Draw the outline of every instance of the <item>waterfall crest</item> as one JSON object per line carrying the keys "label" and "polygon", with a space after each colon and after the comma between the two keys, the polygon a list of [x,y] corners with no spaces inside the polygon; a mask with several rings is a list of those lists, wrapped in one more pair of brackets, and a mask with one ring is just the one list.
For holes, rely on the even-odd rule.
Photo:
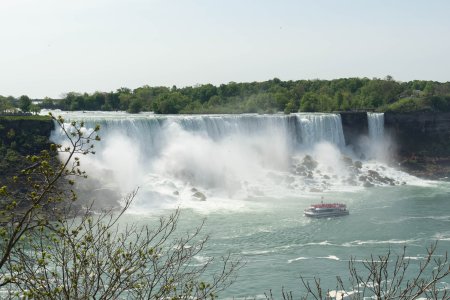
{"label": "waterfall crest", "polygon": [[199,115],[171,116],[139,115],[131,117],[127,116],[114,117],[110,115],[101,114],[93,116],[87,116],[82,114],[67,116],[67,120],[84,121],[87,128],[100,125],[102,135],[108,135],[112,132],[119,132],[130,137],[136,137],[140,147],[150,155],[161,150],[161,140],[171,139],[167,134],[167,129],[173,126],[179,126],[182,130],[208,138],[216,142],[233,135],[246,136],[265,135],[269,138],[268,143],[270,143],[270,136],[285,136],[285,142],[291,149],[298,150],[313,146],[320,142],[328,142],[340,148],[345,147],[345,142],[340,115],[336,114],[302,113],[288,115],[257,115],[253,114],[235,115]]}

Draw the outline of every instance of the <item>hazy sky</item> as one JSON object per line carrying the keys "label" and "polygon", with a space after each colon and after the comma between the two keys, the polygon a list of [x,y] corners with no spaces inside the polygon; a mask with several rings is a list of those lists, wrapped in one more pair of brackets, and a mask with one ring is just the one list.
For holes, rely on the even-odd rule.
{"label": "hazy sky", "polygon": [[283,80],[310,79],[329,79],[347,77],[384,77],[389,74],[397,80],[427,79],[441,81],[450,81],[450,0],[331,0],[327,1],[239,0],[58,0],[0,0],[0,96],[27,94],[32,97],[57,97],[69,91],[87,92],[116,90],[121,87],[135,88],[144,85],[181,86],[209,83],[260,81],[277,77]]}

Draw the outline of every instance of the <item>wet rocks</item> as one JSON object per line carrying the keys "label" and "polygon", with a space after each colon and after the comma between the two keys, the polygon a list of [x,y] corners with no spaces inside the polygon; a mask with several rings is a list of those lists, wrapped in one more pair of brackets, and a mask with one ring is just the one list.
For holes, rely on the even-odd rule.
{"label": "wet rocks", "polygon": [[341,156],[343,157],[341,158],[344,164],[348,167],[353,166],[353,160],[349,157],[345,156]]}
{"label": "wet rocks", "polygon": [[303,166],[308,170],[313,170],[318,166],[318,162],[313,159],[310,155],[306,155],[303,160],[302,163]]}
{"label": "wet rocks", "polygon": [[364,187],[371,187],[377,185],[394,185],[398,184],[395,180],[386,176],[385,176],[380,175],[380,173],[374,170],[368,170],[366,175],[363,175],[359,176],[358,180],[362,182]]}
{"label": "wet rocks", "polygon": [[[363,161],[358,160],[354,160],[350,157],[345,155],[341,156],[340,163],[335,166],[324,166],[317,161],[310,155],[306,155],[298,160],[291,166],[292,174],[302,177],[305,185],[305,190],[312,192],[324,191],[336,184],[340,184],[350,186],[359,186],[368,187],[392,185],[400,185],[404,183],[385,175],[388,168],[378,164],[374,165],[368,162],[366,165]],[[294,184],[292,180],[296,177],[284,178],[283,183],[289,186]],[[338,167],[337,171],[332,167]]]}
{"label": "wet rocks", "polygon": [[[304,176],[308,178],[313,178],[314,174],[313,172],[315,171],[318,165],[318,162],[313,159],[310,155],[305,155],[305,156],[299,164],[293,166],[293,172],[297,175]],[[320,173],[320,170],[316,172]]]}
{"label": "wet rocks", "polygon": [[361,169],[362,167],[363,166],[361,161],[355,161],[353,164],[353,166],[357,169]]}
{"label": "wet rocks", "polygon": [[206,201],[206,196],[202,193],[198,191],[197,191],[191,196],[197,200],[202,201]]}

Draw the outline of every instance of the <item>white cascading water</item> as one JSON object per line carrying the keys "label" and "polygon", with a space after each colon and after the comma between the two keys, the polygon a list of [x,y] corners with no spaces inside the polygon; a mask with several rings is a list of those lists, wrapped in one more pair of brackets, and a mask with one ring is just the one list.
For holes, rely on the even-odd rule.
{"label": "white cascading water", "polygon": [[[342,160],[343,153],[351,158],[351,153],[346,150],[340,115],[336,114],[244,115],[214,115],[158,116],[151,114],[130,115],[123,113],[72,113],[63,116],[67,120],[84,121],[88,128],[100,124],[102,141],[97,147],[96,155],[83,158],[82,165],[90,176],[96,180],[94,187],[102,192],[115,191],[122,195],[137,187],[141,188],[134,205],[138,211],[160,207],[189,206],[205,209],[243,209],[242,200],[258,197],[277,197],[298,196],[300,192],[322,192],[339,189],[361,187],[363,182],[358,181],[358,176],[372,169],[386,173],[386,168],[372,163],[369,167],[364,165],[356,172],[351,160]],[[372,140],[378,141],[382,117],[377,114],[369,116],[369,128]],[[405,180],[406,174],[387,169],[396,185]],[[59,143],[63,143],[60,133],[55,132],[52,139]],[[312,167],[307,161],[307,154],[317,163]]]}
{"label": "white cascading water", "polygon": [[369,136],[371,140],[380,141],[384,140],[384,113],[367,113],[368,121],[368,126]]}
{"label": "white cascading water", "polygon": [[388,158],[388,154],[389,140],[385,137],[384,128],[384,113],[367,113],[368,123],[369,141],[369,148],[368,153],[370,158],[377,159],[377,160],[386,161]]}

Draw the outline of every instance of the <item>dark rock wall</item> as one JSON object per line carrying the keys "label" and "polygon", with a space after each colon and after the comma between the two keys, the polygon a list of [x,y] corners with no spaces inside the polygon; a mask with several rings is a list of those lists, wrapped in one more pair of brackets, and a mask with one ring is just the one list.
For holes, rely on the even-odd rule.
{"label": "dark rock wall", "polygon": [[26,167],[30,164],[25,160],[25,156],[39,153],[43,150],[49,150],[50,145],[49,136],[54,127],[54,123],[50,117],[30,116],[0,116],[0,183],[6,176],[17,175],[21,169]]}
{"label": "dark rock wall", "polygon": [[341,112],[340,115],[341,117],[344,134],[346,145],[357,145],[361,136],[368,136],[368,120],[366,112]]}
{"label": "dark rock wall", "polygon": [[49,139],[51,131],[54,129],[54,124],[51,118],[47,117],[34,116],[24,117],[4,117],[0,116],[0,145],[11,148],[23,155],[34,154],[38,153],[49,148],[50,143]]}
{"label": "dark rock wall", "polygon": [[416,112],[414,113],[385,113],[385,131],[390,135],[396,146],[398,156],[413,156],[417,155],[429,157],[445,157],[450,156],[450,113]]}
{"label": "dark rock wall", "polygon": [[[387,112],[385,115],[385,133],[390,136],[395,145],[395,155],[402,157],[414,156],[416,155],[430,157],[450,157],[450,113],[417,112],[411,113],[391,113]],[[44,149],[48,149],[49,142],[48,138],[54,127],[53,121],[47,117],[21,117],[23,118],[0,117],[0,145],[3,147],[12,148],[23,155],[37,153]],[[340,112],[346,144],[349,145],[357,146],[361,138],[368,135],[368,121],[366,112]]]}
{"label": "dark rock wall", "polygon": [[[385,133],[390,137],[393,144],[392,150],[395,151],[394,156],[405,157],[417,156],[428,157],[450,157],[450,113],[421,112],[407,113],[392,113],[388,112],[384,114],[385,124]],[[341,116],[344,134],[347,145],[357,146],[362,136],[368,136],[368,121],[366,112],[341,112]]]}

